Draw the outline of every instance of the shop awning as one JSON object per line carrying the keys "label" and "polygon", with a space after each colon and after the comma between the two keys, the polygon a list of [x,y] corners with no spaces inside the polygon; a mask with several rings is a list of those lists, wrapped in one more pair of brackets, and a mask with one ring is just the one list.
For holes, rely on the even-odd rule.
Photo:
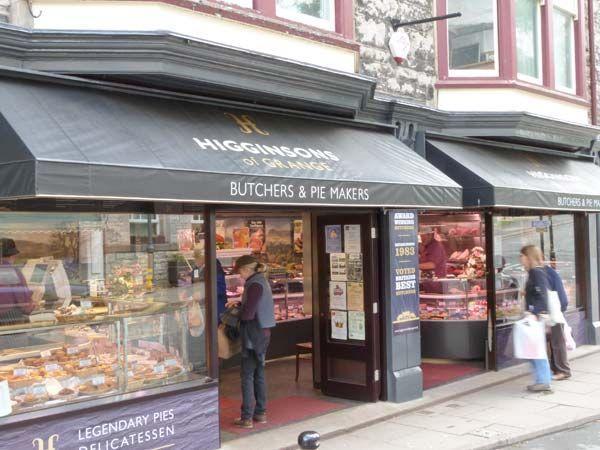
{"label": "shop awning", "polygon": [[461,191],[459,186],[387,132],[312,119],[209,106],[195,102],[95,88],[83,83],[72,85],[57,82],[54,78],[42,81],[0,77],[0,197],[5,199],[31,197],[110,198],[238,203],[410,207],[460,207]]}
{"label": "shop awning", "polygon": [[449,138],[431,138],[427,139],[427,159],[439,169],[450,176],[463,187],[464,207],[502,207],[559,210],[600,211],[600,167],[596,166],[590,157],[579,155],[560,154],[556,152],[526,149],[521,147],[505,145],[489,145],[476,140]]}

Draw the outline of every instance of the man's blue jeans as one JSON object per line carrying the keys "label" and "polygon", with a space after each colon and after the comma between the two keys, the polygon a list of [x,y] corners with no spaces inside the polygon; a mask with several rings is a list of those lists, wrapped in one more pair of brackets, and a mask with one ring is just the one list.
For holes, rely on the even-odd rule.
{"label": "man's blue jeans", "polygon": [[248,355],[242,357],[241,366],[242,407],[241,408],[241,418],[245,420],[252,419],[253,416],[266,413],[266,397],[267,393],[265,377],[264,355],[258,355],[252,350],[247,350]]}
{"label": "man's blue jeans", "polygon": [[535,382],[537,384],[542,384],[549,385],[551,382],[551,373],[549,363],[547,359],[534,359],[530,360],[532,364],[534,372]]}

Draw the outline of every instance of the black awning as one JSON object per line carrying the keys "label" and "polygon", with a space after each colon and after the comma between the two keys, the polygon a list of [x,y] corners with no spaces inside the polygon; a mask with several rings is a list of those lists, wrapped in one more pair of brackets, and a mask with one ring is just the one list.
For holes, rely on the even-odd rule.
{"label": "black awning", "polygon": [[303,118],[206,106],[201,103],[26,79],[0,78],[0,133],[2,145],[0,156],[0,197],[5,199],[32,197],[125,198],[226,203],[247,203],[415,207],[460,207],[461,190],[458,185],[388,133]]}
{"label": "black awning", "polygon": [[453,138],[429,138],[427,142],[427,159],[443,172],[447,174],[463,187],[464,207],[501,207],[557,210],[600,211],[600,167],[596,166],[590,158],[582,155],[561,155],[556,152],[536,151],[510,146],[492,145],[469,139],[462,140]]}

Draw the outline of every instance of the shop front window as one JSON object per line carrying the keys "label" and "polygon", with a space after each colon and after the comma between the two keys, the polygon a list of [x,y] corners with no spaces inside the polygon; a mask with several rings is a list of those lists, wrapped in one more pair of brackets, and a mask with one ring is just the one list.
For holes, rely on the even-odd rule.
{"label": "shop front window", "polygon": [[530,80],[539,82],[541,75],[541,32],[540,9],[539,0],[516,0],[516,33],[517,55],[517,70],[520,77]]}
{"label": "shop front window", "polygon": [[472,214],[431,214],[421,215],[419,221],[419,263],[421,276],[420,283],[420,320],[487,320],[486,266],[485,243],[485,229],[481,214]]}
{"label": "shop front window", "polygon": [[460,11],[463,16],[448,21],[449,69],[456,75],[470,76],[489,75],[497,72],[497,59],[496,0],[483,0],[475,2],[467,0],[447,0],[447,11],[452,12]]}
{"label": "shop front window", "polygon": [[508,321],[521,319],[524,309],[524,299],[522,293],[528,276],[519,261],[520,249],[526,245],[537,245],[545,255],[546,262],[558,272],[564,284],[569,303],[569,309],[575,309],[579,304],[577,296],[577,282],[575,256],[574,216],[569,214],[546,216],[524,216],[520,217],[498,216],[494,218],[494,259],[496,271],[496,313],[498,321]]}
{"label": "shop front window", "polygon": [[278,16],[328,30],[335,31],[335,5],[334,0],[276,0],[276,10]]}
{"label": "shop front window", "polygon": [[[6,381],[10,394],[10,408],[16,413],[82,400],[101,395],[119,394],[188,380],[207,373],[205,331],[205,297],[203,277],[204,255],[203,234],[194,233],[193,215],[168,215],[80,213],[1,213],[0,218],[0,383]],[[147,245],[149,233],[153,241],[160,241],[156,246]],[[136,226],[144,224],[145,236]]]}
{"label": "shop front window", "polygon": [[229,216],[218,216],[216,224],[217,242],[217,258],[225,273],[227,300],[240,300],[243,293],[244,281],[233,269],[236,259],[243,255],[253,255],[268,266],[267,276],[273,295],[276,321],[281,322],[310,318],[312,307],[310,297],[305,295],[304,290],[303,230],[304,224],[301,216],[285,216],[261,215],[252,217],[235,215]]}

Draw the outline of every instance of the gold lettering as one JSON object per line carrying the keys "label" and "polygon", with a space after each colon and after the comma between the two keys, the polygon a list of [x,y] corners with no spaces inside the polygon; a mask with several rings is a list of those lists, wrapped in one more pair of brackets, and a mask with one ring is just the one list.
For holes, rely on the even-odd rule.
{"label": "gold lettering", "polygon": [[236,122],[241,132],[245,134],[251,134],[254,132],[266,136],[270,135],[270,133],[265,131],[261,130],[255,122],[247,115],[239,115],[227,112],[223,114]]}
{"label": "gold lettering", "polygon": [[51,435],[48,439],[47,448],[44,441],[44,440],[40,438],[37,438],[32,441],[32,445],[37,449],[35,450],[56,450],[55,445],[59,438],[59,434],[53,434],[55,435]]}

